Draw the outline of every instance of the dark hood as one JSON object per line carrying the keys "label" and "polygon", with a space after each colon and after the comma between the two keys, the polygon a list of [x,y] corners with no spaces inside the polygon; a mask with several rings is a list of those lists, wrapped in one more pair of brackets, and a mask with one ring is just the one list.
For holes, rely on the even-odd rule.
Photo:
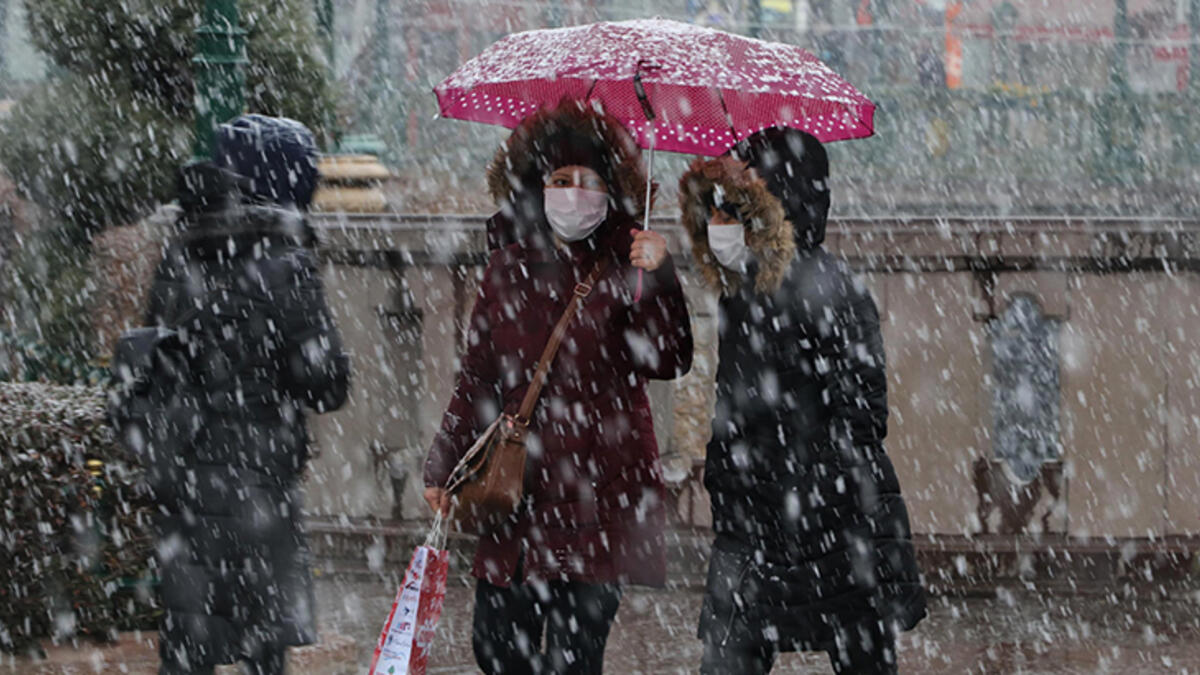
{"label": "dark hood", "polygon": [[816,247],[824,241],[830,203],[828,156],[822,144],[813,136],[801,130],[784,127],[773,127],[754,133],[735,147],[730,154],[743,161],[764,180],[767,190],[780,202],[786,218],[792,223],[797,245],[801,251]]}
{"label": "dark hood", "polygon": [[305,210],[309,208],[318,180],[316,143],[312,132],[303,124],[291,119],[258,115],[243,115],[218,128],[213,162],[218,166],[248,179],[247,192],[264,201]]}

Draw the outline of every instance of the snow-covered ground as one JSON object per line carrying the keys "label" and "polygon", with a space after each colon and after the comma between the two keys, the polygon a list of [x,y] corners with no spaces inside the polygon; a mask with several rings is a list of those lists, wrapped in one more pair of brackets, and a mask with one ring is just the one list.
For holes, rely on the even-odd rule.
{"label": "snow-covered ground", "polygon": [[[1200,598],[1152,601],[1105,597],[1054,597],[1004,592],[993,598],[932,598],[931,616],[901,640],[900,673],[927,675],[997,674],[1060,675],[1200,673]],[[697,673],[702,647],[694,635],[701,599],[699,590],[660,591],[629,588],[625,594],[607,646],[604,672],[625,674]],[[394,590],[383,583],[326,579],[318,587],[322,625],[359,641],[364,672],[378,633],[390,607]],[[430,665],[430,673],[476,673],[470,639],[473,590],[460,581],[449,590]],[[772,674],[832,673],[825,654],[789,655],[780,658]]]}

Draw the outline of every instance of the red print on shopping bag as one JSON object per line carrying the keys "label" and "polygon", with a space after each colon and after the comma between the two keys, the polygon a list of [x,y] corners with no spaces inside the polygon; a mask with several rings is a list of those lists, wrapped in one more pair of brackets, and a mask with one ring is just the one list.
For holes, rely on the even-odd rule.
{"label": "red print on shopping bag", "polygon": [[444,603],[449,561],[448,551],[444,549],[445,536],[439,515],[425,544],[416,548],[378,642],[369,675],[425,675],[429,650]]}

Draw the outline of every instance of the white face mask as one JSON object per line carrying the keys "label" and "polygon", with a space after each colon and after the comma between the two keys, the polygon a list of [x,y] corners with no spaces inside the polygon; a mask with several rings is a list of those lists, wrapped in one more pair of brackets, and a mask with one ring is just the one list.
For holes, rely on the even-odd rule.
{"label": "white face mask", "polygon": [[710,222],[707,227],[708,242],[718,262],[723,266],[736,272],[744,272],[747,264],[752,258],[751,252],[745,242],[745,233],[743,224],[723,225],[718,225]]}
{"label": "white face mask", "polygon": [[576,242],[587,238],[605,219],[608,209],[608,193],[574,187],[546,188],[544,192],[544,210],[548,221],[557,236],[565,242]]}

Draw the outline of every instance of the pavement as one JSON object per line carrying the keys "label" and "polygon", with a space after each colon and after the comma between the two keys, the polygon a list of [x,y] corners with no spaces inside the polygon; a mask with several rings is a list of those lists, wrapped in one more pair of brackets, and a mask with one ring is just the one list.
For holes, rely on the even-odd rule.
{"label": "pavement", "polygon": [[[1003,586],[987,597],[933,597],[930,616],[899,642],[901,672],[908,674],[1001,675],[1200,674],[1200,594],[1153,598],[1137,595],[1052,596]],[[702,595],[694,586],[663,590],[627,588],[607,646],[605,673],[666,674],[697,672],[702,647],[693,635]],[[317,589],[323,636],[321,644],[292,652],[290,672],[299,675],[344,675],[365,673],[395,593],[395,577],[351,575],[319,579]],[[156,672],[154,635],[128,633],[115,645],[66,645],[48,648],[46,661],[5,657],[0,662],[0,672],[39,675],[106,673],[149,675]],[[454,577],[450,585],[428,672],[432,674],[476,673],[469,640],[474,590],[467,579]],[[781,656],[773,674],[832,673],[825,654],[789,654]]]}
{"label": "pavement", "polygon": [[[1001,588],[993,597],[933,598],[930,616],[898,644],[902,674],[1050,675],[1140,674],[1200,674],[1200,597],[1164,598],[1149,602],[1117,596],[1058,597]],[[702,596],[698,589],[656,590],[627,588],[606,649],[605,673],[627,674],[697,673],[702,648],[694,633]],[[395,592],[379,582],[332,581],[322,585],[321,610],[340,633],[363,641],[362,663],[367,663]],[[429,673],[476,673],[469,639],[474,590],[462,578],[451,585],[431,657]],[[772,673],[831,674],[826,654],[783,654]]]}
{"label": "pavement", "polygon": [[[120,634],[115,642],[103,644],[84,642],[56,645],[43,643],[44,657],[37,659],[0,654],[0,674],[39,675],[91,675],[95,674],[154,675],[158,674],[157,637],[154,632],[129,632]],[[296,675],[359,675],[367,670],[358,666],[360,645],[352,638],[323,631],[319,644],[289,650],[289,673]],[[217,675],[240,675],[241,671],[237,666],[224,666],[217,669]]]}

